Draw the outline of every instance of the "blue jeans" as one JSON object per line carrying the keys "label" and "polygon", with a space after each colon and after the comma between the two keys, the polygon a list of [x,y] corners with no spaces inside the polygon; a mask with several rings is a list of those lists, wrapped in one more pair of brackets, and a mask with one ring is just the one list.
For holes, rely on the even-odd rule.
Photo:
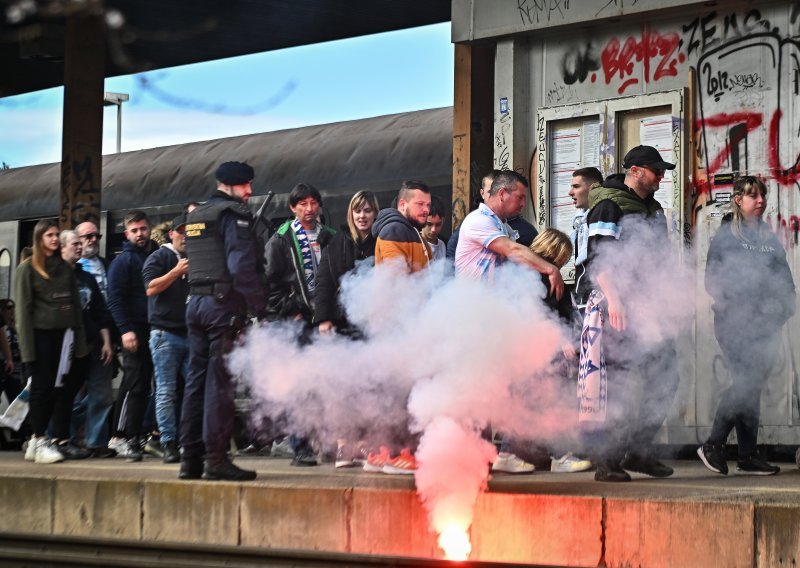
{"label": "blue jeans", "polygon": [[163,329],[153,328],[150,334],[149,342],[154,368],[156,388],[155,393],[155,411],[157,424],[161,435],[159,440],[163,443],[177,441],[177,411],[179,404],[177,391],[179,373],[185,379],[188,373],[189,351],[187,338]]}

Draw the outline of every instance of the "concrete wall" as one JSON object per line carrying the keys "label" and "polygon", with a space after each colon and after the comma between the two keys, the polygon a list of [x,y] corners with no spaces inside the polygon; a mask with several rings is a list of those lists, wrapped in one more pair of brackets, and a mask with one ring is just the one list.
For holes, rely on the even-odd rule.
{"label": "concrete wall", "polygon": [[[271,487],[218,482],[125,481],[2,477],[0,481],[0,532],[97,537],[128,540],[233,545],[267,548],[428,557],[442,557],[434,535],[429,532],[426,514],[414,491],[361,488],[333,488]],[[533,494],[485,493],[478,498],[472,528],[473,560],[580,566],[708,567],[793,566],[800,560],[800,504],[782,505],[753,501],[750,496],[721,498],[717,494],[701,500]]]}
{"label": "concrete wall", "polygon": [[[495,70],[495,166],[507,166],[530,175],[540,137],[537,114],[541,109],[678,90],[685,93],[679,153],[683,158],[681,221],[689,242],[685,256],[696,269],[698,311],[694,333],[682,353],[680,396],[661,441],[692,443],[705,438],[722,391],[730,381],[713,334],[710,299],[701,285],[708,245],[728,207],[724,195],[730,193],[732,174],[756,174],[768,180],[769,196],[765,219],[775,230],[786,250],[795,281],[799,283],[800,167],[800,4],[794,1],[720,2],[589,0],[580,3],[573,0],[496,2],[453,0],[453,40],[476,38],[493,39],[497,47]],[[798,389],[800,318],[795,316],[784,329],[782,348],[762,400],[762,443],[800,443]],[[621,157],[625,149],[614,147],[614,137],[606,151]],[[500,112],[501,99],[505,99],[509,112]],[[608,160],[610,174],[617,168],[612,159]]]}

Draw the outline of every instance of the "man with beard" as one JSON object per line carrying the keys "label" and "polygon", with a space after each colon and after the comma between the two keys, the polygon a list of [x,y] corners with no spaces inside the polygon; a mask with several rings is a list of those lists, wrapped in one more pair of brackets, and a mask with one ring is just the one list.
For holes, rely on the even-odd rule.
{"label": "man with beard", "polygon": [[[587,257],[584,276],[578,283],[576,294],[578,304],[587,306],[582,336],[580,384],[600,385],[584,391],[591,394],[591,398],[582,397],[580,416],[587,444],[597,465],[595,480],[612,482],[631,481],[626,469],[655,477],[669,477],[674,471],[651,455],[652,440],[663,422],[677,389],[678,377],[674,347],[671,341],[661,341],[656,345],[645,345],[629,324],[633,313],[627,312],[636,296],[622,289],[622,282],[636,278],[635,272],[645,259],[631,258],[626,244],[645,241],[665,244],[667,237],[666,219],[662,207],[654,197],[666,170],[675,169],[675,164],[665,162],[655,147],[637,146],[627,153],[622,163],[627,173],[610,175],[601,186],[592,187],[589,194]],[[634,370],[641,376],[641,384],[632,384]],[[643,220],[633,231],[631,222],[636,218]],[[646,254],[663,256],[663,251],[655,249]],[[625,256],[623,265],[610,259]]]}
{"label": "man with beard", "polygon": [[[117,454],[116,450],[108,447],[110,435],[109,426],[109,415],[113,406],[113,394],[112,383],[115,365],[114,356],[107,361],[101,354],[99,350],[95,348],[89,359],[84,396],[76,402],[75,414],[85,418],[84,433],[85,444],[93,457],[113,457]],[[99,255],[100,249],[99,243],[102,237],[95,223],[87,221],[78,225],[75,231],[82,244],[82,256],[78,261],[84,272],[94,277],[105,303],[108,299],[108,282],[107,273],[110,262]],[[112,342],[115,336],[113,321],[109,321],[109,331]],[[78,424],[72,426],[77,429]]]}
{"label": "man with beard", "polygon": [[425,226],[429,215],[431,201],[430,188],[422,181],[404,181],[398,194],[397,209],[389,208],[380,211],[372,228],[372,234],[376,237],[375,264],[390,263],[402,267],[410,273],[420,271],[429,264],[432,256],[429,246],[420,233]]}
{"label": "man with beard", "polygon": [[155,370],[155,411],[161,445],[164,451],[163,463],[178,463],[180,459],[177,442],[177,412],[180,405],[180,383],[188,374],[189,353],[186,323],[186,307],[189,288],[187,276],[189,265],[186,256],[185,231],[186,215],[182,214],[174,219],[168,234],[170,241],[151,254],[145,262],[142,273],[148,299],[148,319],[150,326],[149,344]]}
{"label": "man with beard", "polygon": [[151,389],[153,367],[148,343],[149,329],[147,318],[147,298],[142,277],[142,269],[147,256],[159,246],[150,239],[150,221],[143,211],[134,210],[125,215],[123,220],[126,240],[121,254],[112,262],[108,274],[108,306],[121,337],[123,351],[122,362],[123,376],[119,391],[115,425],[118,435],[126,436],[127,442],[121,453],[131,461],[142,461],[141,431]]}
{"label": "man with beard", "polygon": [[217,183],[216,190],[207,201],[188,214],[185,232],[189,269],[190,297],[186,310],[189,350],[189,368],[185,384],[179,432],[182,451],[179,478],[242,481],[256,479],[256,472],[242,469],[233,464],[228,452],[233,431],[235,414],[233,380],[226,366],[225,359],[249,315],[263,317],[265,308],[264,285],[259,273],[255,238],[252,232],[253,219],[246,204],[252,194],[253,167],[241,162],[224,162],[215,171]]}

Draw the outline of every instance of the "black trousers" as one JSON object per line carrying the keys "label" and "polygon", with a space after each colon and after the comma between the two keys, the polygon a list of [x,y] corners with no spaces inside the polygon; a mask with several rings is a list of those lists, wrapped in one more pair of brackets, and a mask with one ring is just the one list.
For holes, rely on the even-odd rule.
{"label": "black trousers", "polygon": [[52,330],[34,329],[34,347],[35,361],[29,364],[31,375],[31,388],[29,402],[30,406],[29,415],[33,434],[38,437],[45,435],[52,416],[56,397],[55,385],[65,329]]}
{"label": "black trousers", "polygon": [[760,408],[761,394],[778,354],[780,343],[779,331],[757,337],[742,332],[747,330],[726,329],[715,322],[715,333],[731,378],[731,385],[723,394],[718,407],[708,442],[715,444],[725,444],[732,429],[736,430],[738,446],[738,456],[740,460],[750,457],[756,452],[758,428],[760,419]]}
{"label": "black trousers", "polygon": [[143,421],[152,390],[153,372],[153,365],[149,345],[149,326],[138,326],[135,330],[138,346],[136,353],[123,350],[122,361],[122,367],[123,375],[120,387],[115,414],[115,422],[117,434],[129,438],[140,437],[143,433]]}

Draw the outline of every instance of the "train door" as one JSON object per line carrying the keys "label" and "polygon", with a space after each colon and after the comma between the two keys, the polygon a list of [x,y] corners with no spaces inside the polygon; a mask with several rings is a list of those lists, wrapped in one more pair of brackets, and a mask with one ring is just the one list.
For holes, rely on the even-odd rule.
{"label": "train door", "polygon": [[14,296],[13,284],[14,268],[17,262],[19,249],[19,236],[18,232],[19,224],[17,221],[7,221],[5,222],[0,222],[0,298],[10,298]]}

